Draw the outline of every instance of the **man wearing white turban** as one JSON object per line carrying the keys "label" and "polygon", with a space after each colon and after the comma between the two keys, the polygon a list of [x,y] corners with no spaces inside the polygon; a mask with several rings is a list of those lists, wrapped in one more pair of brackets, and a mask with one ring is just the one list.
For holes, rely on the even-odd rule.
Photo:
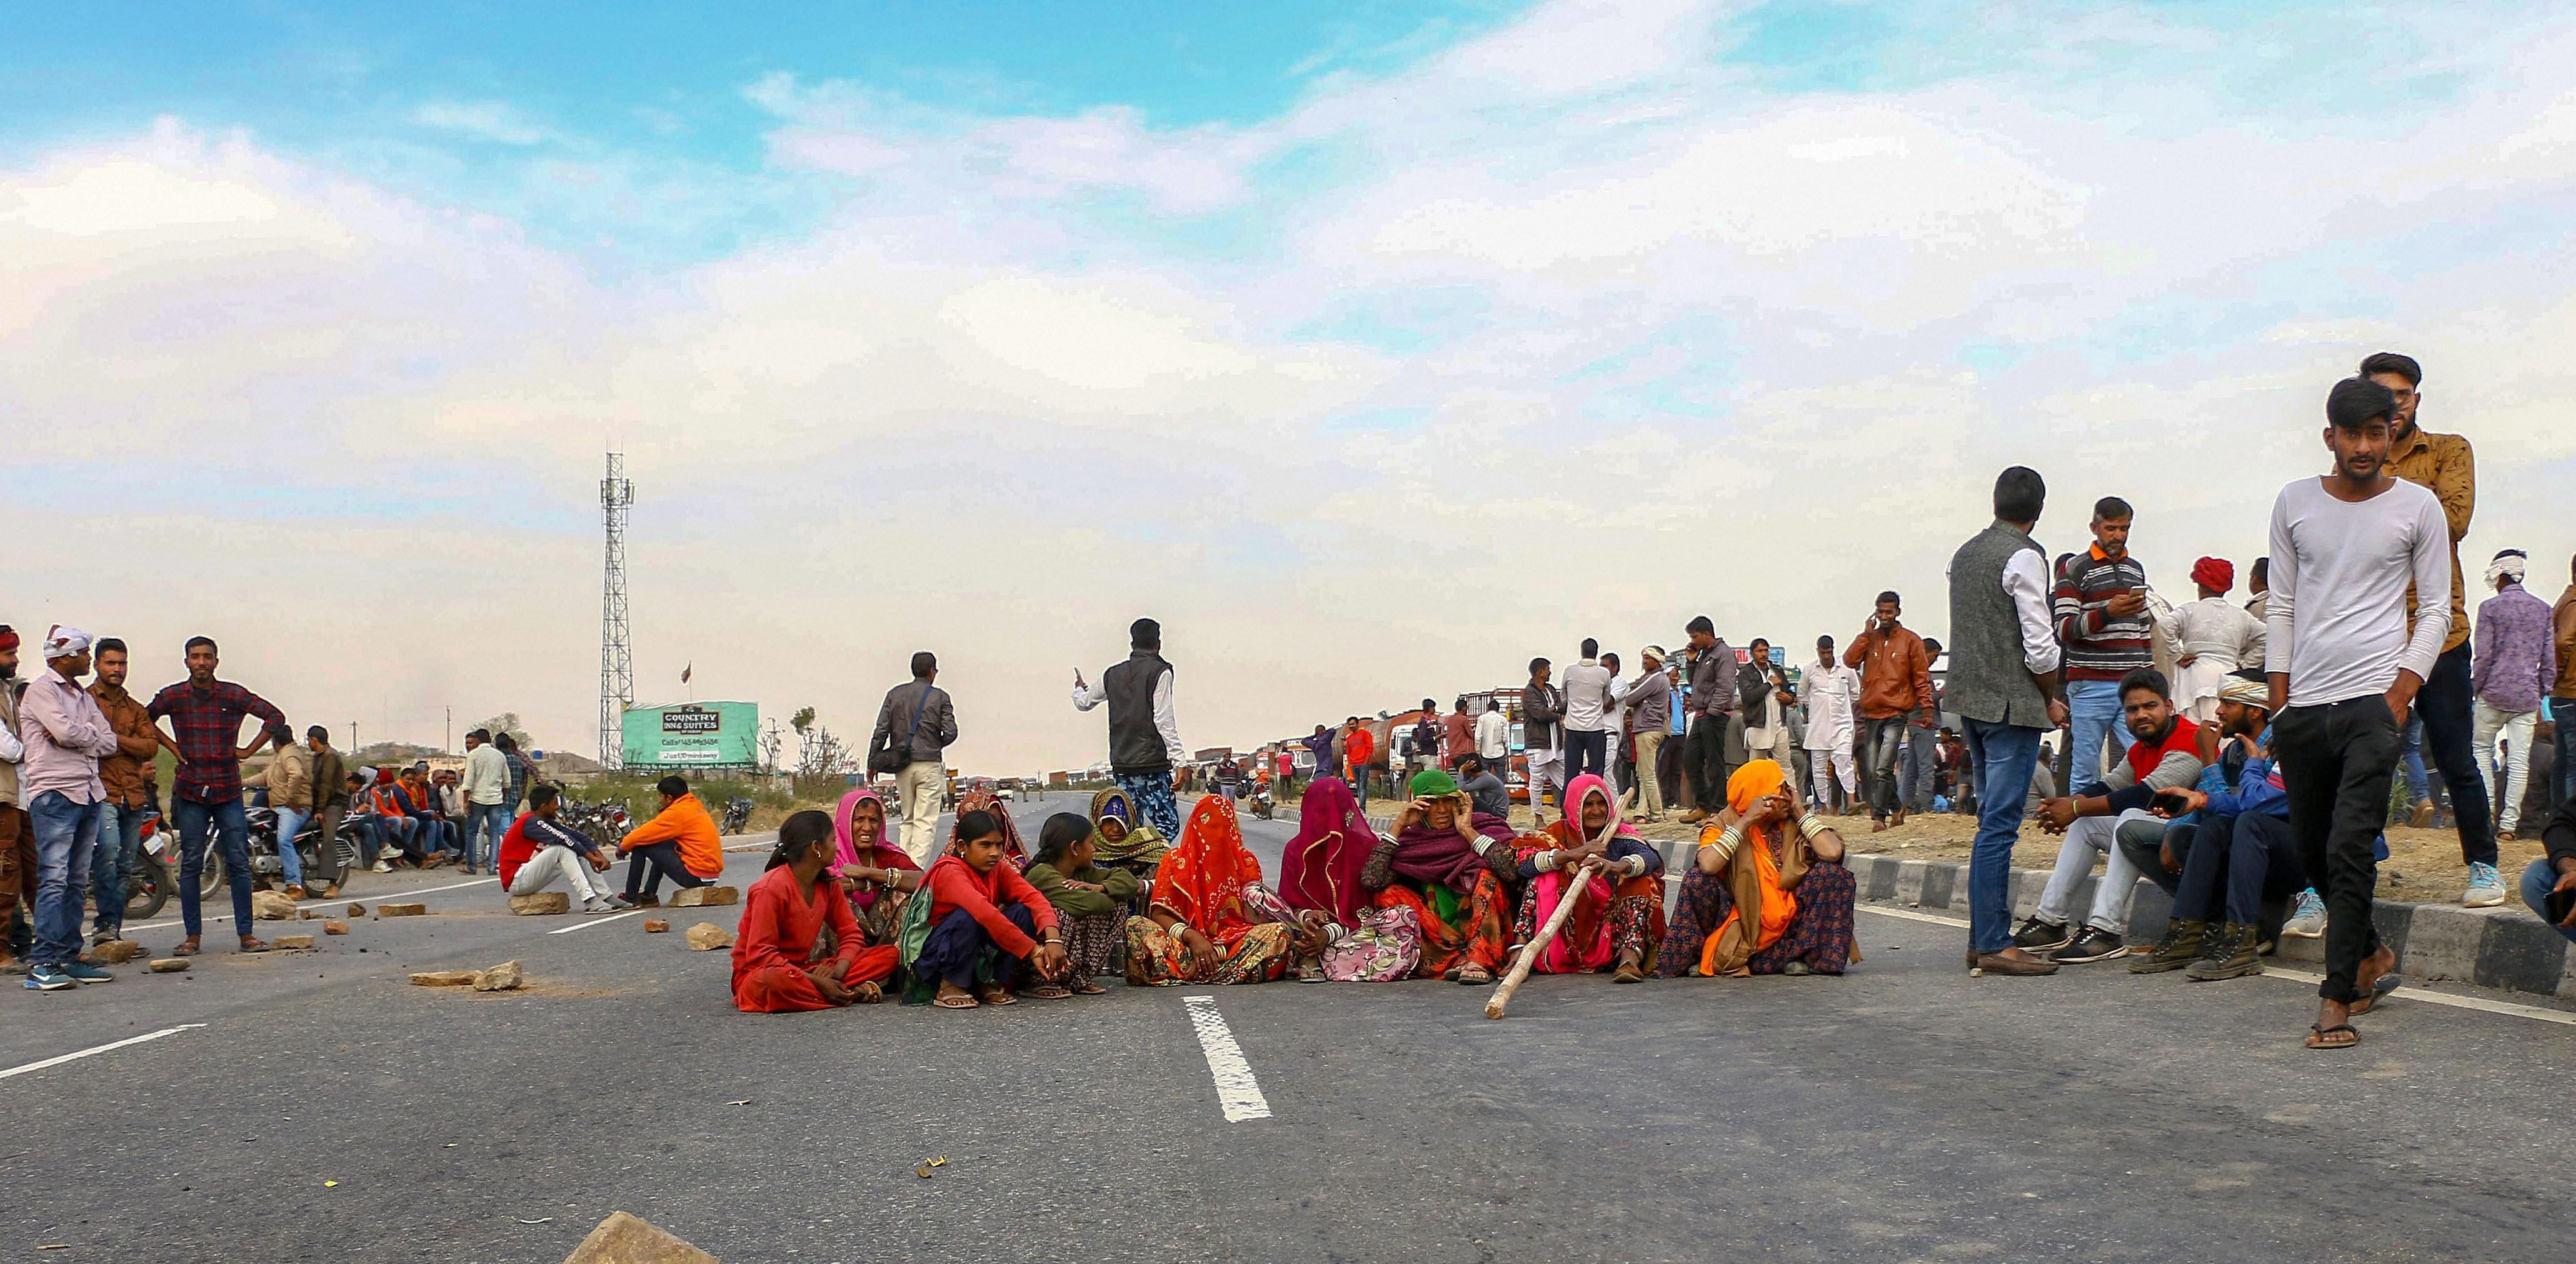
{"label": "man wearing white turban", "polygon": [[2508,549],[2495,554],[2484,575],[2496,595],[2482,602],[2477,613],[2472,671],[2474,692],[2473,762],[2487,796],[2492,799],[2496,783],[2497,741],[2501,735],[2508,747],[2502,759],[2505,796],[2496,821],[2500,840],[2516,838],[2539,707],[2558,677],[2550,606],[2522,588],[2527,556],[2520,550]]}

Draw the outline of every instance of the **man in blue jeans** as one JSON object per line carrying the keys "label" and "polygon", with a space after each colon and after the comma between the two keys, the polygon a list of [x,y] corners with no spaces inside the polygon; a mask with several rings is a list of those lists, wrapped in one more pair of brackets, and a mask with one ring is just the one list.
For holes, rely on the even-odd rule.
{"label": "man in blue jeans", "polygon": [[106,794],[102,802],[99,844],[92,864],[92,892],[96,906],[93,922],[93,940],[100,943],[120,938],[129,892],[127,876],[139,870],[143,820],[155,803],[148,786],[153,760],[160,750],[160,736],[142,702],[124,689],[129,667],[128,649],[120,639],[109,637],[98,640],[94,654],[96,677],[89,691],[119,739],[119,752],[101,759],[100,773]]}
{"label": "man in blue jeans", "polygon": [[[173,951],[178,956],[194,955],[202,949],[202,920],[199,888],[210,829],[222,852],[241,952],[265,952],[270,946],[250,933],[252,875],[247,854],[248,827],[239,772],[240,762],[259,752],[274,732],[286,731],[286,717],[279,709],[238,684],[217,679],[218,647],[210,637],[191,637],[184,646],[188,679],[161,689],[146,709],[154,720],[169,719],[177,736],[163,739],[178,757],[171,812],[181,835],[180,901],[186,937]],[[248,746],[235,749],[242,722],[252,717],[265,722]]]}
{"label": "man in blue jeans", "polygon": [[[510,798],[511,776],[508,756],[494,744],[489,730],[475,729],[466,734],[467,754],[461,789],[466,803],[463,847],[466,873],[475,873],[478,865],[496,872],[501,841],[515,816]],[[488,834],[488,848],[483,841]]]}
{"label": "man in blue jeans", "polygon": [[2056,973],[2056,964],[2012,945],[2010,866],[2043,731],[2066,724],[2068,711],[2057,695],[2056,675],[2062,655],[2053,630],[2045,554],[2029,535],[2044,508],[2045,486],[2038,472],[2017,465],[2000,474],[1993,493],[1995,522],[1956,550],[1949,567],[1952,630],[1947,644],[1952,659],[1942,705],[1961,719],[1975,768],[1981,808],[1969,875],[1971,941],[1966,954],[1970,971],[1990,975],[2044,975]]}
{"label": "man in blue jeans", "polygon": [[2090,527],[2095,541],[2085,553],[2074,555],[2059,572],[2052,597],[2056,636],[2062,648],[2072,729],[2068,786],[2087,786],[2103,777],[2103,747],[2115,733],[2124,752],[2132,739],[2122,721],[2120,682],[2131,672],[2153,666],[2151,614],[2148,609],[2148,583],[2142,566],[2126,548],[2135,516],[2130,504],[2118,497],[2105,497],[2096,504]]}
{"label": "man in blue jeans", "polygon": [[18,734],[23,746],[18,783],[31,823],[37,857],[37,891],[33,909],[34,937],[25,988],[55,992],[113,980],[110,972],[79,962],[82,920],[105,791],[97,769],[100,758],[118,751],[116,735],[94,700],[78,682],[91,670],[91,638],[78,630],[58,625],[49,631],[41,647],[47,668],[30,682],[18,706]]}
{"label": "man in blue jeans", "polygon": [[2571,941],[2576,941],[2576,905],[2559,917],[2552,917],[2549,902],[2554,893],[2576,893],[2576,797],[2560,805],[2542,832],[2545,854],[2527,867],[2521,879],[2521,894],[2527,906]]}

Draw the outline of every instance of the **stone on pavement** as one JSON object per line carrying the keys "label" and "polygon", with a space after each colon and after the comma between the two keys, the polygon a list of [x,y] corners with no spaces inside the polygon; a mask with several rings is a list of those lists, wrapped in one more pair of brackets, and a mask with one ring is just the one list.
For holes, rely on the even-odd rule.
{"label": "stone on pavement", "polygon": [[128,962],[141,953],[142,945],[133,940],[118,939],[94,946],[90,951],[91,960],[99,964],[120,964]]}
{"label": "stone on pavement", "polygon": [[502,964],[476,973],[472,983],[473,990],[480,992],[514,990],[523,986],[524,976],[521,962],[514,959]]}
{"label": "stone on pavement", "polygon": [[280,892],[262,891],[252,893],[253,918],[257,920],[295,920],[299,911],[295,902]]}
{"label": "stone on pavement", "polygon": [[423,916],[426,912],[426,904],[418,903],[395,904],[391,903],[382,903],[377,908],[378,916],[383,917]]}
{"label": "stone on pavement", "polygon": [[712,885],[677,890],[670,902],[670,907],[696,907],[730,905],[736,904],[739,899],[739,889],[732,886],[722,885]]}
{"label": "stone on pavement", "polygon": [[347,935],[351,931],[348,922],[334,920],[325,922],[323,928],[323,934],[333,936]]}
{"label": "stone on pavement", "polygon": [[151,959],[148,967],[149,971],[155,973],[171,973],[188,971],[192,963],[186,958]]}
{"label": "stone on pavement", "polygon": [[570,909],[569,893],[562,891],[542,891],[527,895],[512,895],[508,897],[508,904],[512,913],[518,915],[543,915],[568,913]]}
{"label": "stone on pavement", "polygon": [[327,910],[307,908],[299,908],[298,913],[299,918],[303,920],[320,920],[327,919],[330,915]]}
{"label": "stone on pavement", "polygon": [[274,948],[286,950],[308,950],[314,948],[315,936],[308,934],[277,936],[272,943]]}
{"label": "stone on pavement", "polygon": [[366,907],[361,903],[353,902],[347,905],[346,916],[353,919],[366,917],[367,912]]}
{"label": "stone on pavement", "polygon": [[429,987],[469,987],[474,984],[480,972],[473,970],[446,970],[413,973],[408,976],[412,985]]}
{"label": "stone on pavement", "polygon": [[701,922],[690,927],[686,933],[688,945],[695,950],[711,950],[732,947],[735,941],[734,934],[714,924]]}
{"label": "stone on pavement", "polygon": [[670,929],[670,923],[666,920],[649,918],[644,920],[643,926],[646,933],[664,933]]}
{"label": "stone on pavement", "polygon": [[720,1264],[718,1259],[648,1222],[619,1210],[598,1225],[566,1258],[564,1264]]}

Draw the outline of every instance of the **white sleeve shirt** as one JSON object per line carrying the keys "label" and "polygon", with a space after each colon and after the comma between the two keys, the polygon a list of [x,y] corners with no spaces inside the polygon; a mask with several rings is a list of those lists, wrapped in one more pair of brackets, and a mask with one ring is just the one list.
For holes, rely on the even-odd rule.
{"label": "white sleeve shirt", "polygon": [[2035,550],[2016,550],[2002,569],[2001,588],[2013,600],[2027,669],[2034,674],[2053,672],[2060,664],[2060,651],[2053,629],[2049,589],[2041,556]]}
{"label": "white sleeve shirt", "polygon": [[[1174,707],[1175,672],[1168,668],[1158,678],[1153,696],[1152,705],[1155,724],[1167,747],[1167,758],[1176,766],[1189,761],[1187,748],[1182,745]],[[1090,684],[1076,687],[1072,692],[1072,702],[1078,710],[1089,712],[1107,699],[1105,684]]]}

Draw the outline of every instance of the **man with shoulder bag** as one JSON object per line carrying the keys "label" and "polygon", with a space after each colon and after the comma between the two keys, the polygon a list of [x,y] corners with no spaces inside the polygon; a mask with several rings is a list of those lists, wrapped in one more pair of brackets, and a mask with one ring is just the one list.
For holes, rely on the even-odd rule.
{"label": "man with shoulder bag", "polygon": [[958,732],[950,696],[934,684],[937,669],[935,655],[924,650],[911,657],[912,680],[887,692],[869,742],[867,766],[871,774],[882,772],[895,775],[904,819],[903,848],[925,869],[936,856],[935,832],[945,786],[944,748],[957,740]]}

